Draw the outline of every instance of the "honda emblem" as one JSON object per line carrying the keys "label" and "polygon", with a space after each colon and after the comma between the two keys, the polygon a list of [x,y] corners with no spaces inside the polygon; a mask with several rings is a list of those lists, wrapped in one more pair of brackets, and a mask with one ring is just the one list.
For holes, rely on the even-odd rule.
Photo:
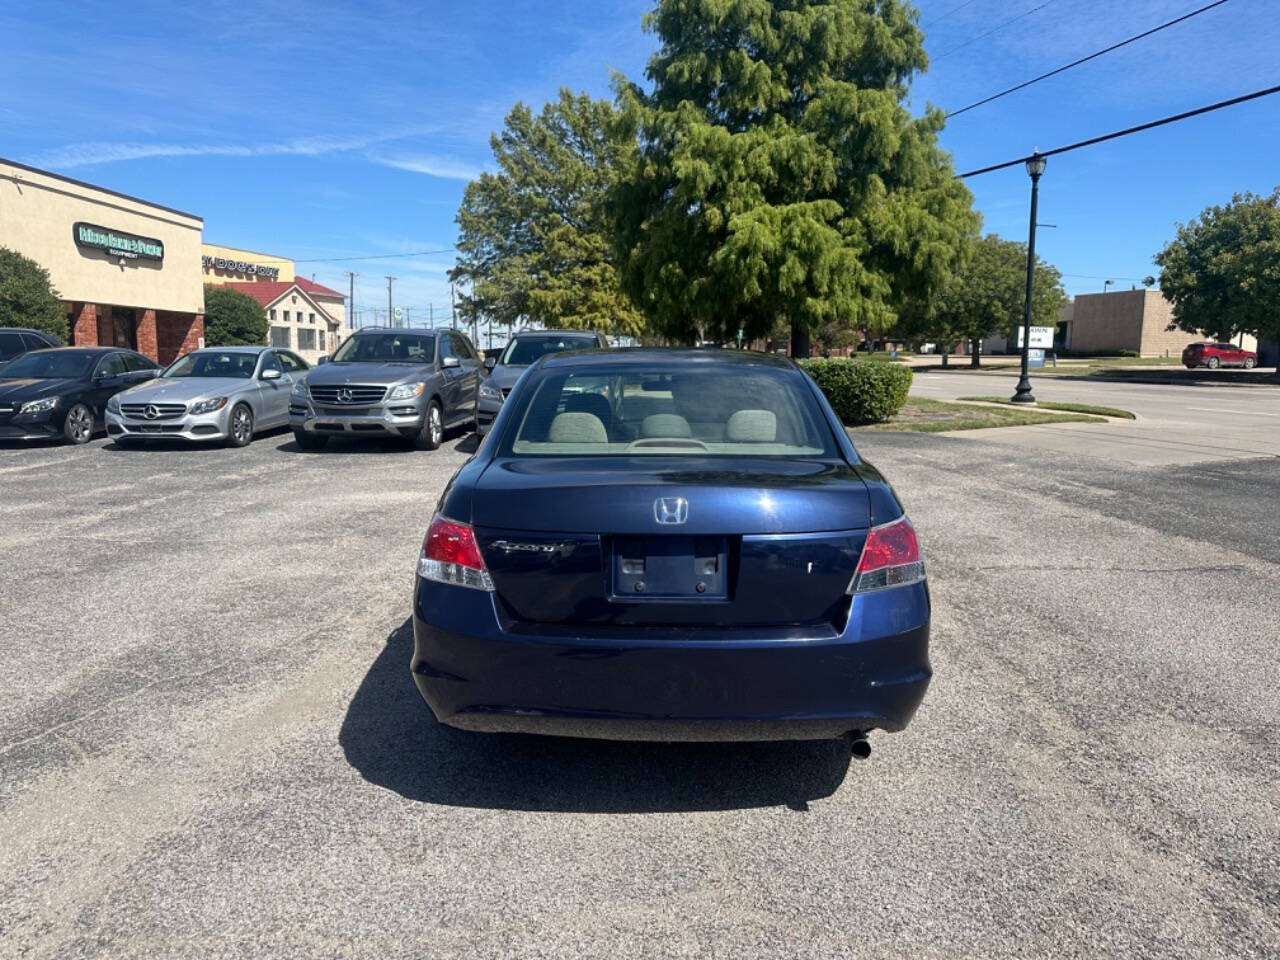
{"label": "honda emblem", "polygon": [[655,500],[654,505],[654,516],[657,523],[665,525],[679,525],[687,522],[689,509],[688,501],[682,497],[668,497]]}

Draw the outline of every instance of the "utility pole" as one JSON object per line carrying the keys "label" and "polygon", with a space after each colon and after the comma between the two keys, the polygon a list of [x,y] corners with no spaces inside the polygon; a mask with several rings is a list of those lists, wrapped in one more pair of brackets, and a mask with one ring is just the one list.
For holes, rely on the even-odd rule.
{"label": "utility pole", "polygon": [[405,327],[412,327],[411,317],[411,313],[412,307],[404,307],[405,317]]}
{"label": "utility pole", "polygon": [[348,270],[346,273],[349,279],[349,295],[348,306],[349,326],[354,329],[355,325],[354,286],[354,280],[359,274]]}
{"label": "utility pole", "polygon": [[392,289],[392,284],[396,277],[390,276],[386,276],[388,287],[388,327],[391,327],[393,320]]}
{"label": "utility pole", "polygon": [[429,305],[429,312],[430,326],[434,329],[434,307],[433,303]]}

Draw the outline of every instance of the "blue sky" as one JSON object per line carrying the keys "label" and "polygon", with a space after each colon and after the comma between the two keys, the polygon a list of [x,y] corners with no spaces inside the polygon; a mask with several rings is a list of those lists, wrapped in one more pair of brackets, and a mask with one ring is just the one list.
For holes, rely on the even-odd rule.
{"label": "blue sky", "polygon": [[[206,240],[305,260],[448,249],[455,240],[454,215],[466,180],[489,162],[488,137],[517,99],[538,107],[564,85],[607,97],[611,69],[639,80],[655,41],[639,25],[652,0],[473,0],[469,3],[266,0],[250,5],[213,0],[190,4],[136,0],[128,4],[11,1],[0,7],[0,155],[203,215]],[[1098,291],[1107,277],[1124,287],[1154,270],[1151,258],[1180,222],[1237,191],[1270,192],[1280,181],[1280,96],[1051,160],[1041,190],[1041,253],[1063,271],[1069,293]],[[1234,0],[1194,20],[951,121],[941,140],[964,171],[1276,84],[1280,26],[1273,0]],[[919,4],[933,65],[913,86],[913,104],[955,108],[1200,6],[1203,0],[927,0]],[[356,310],[386,309],[386,274],[396,275],[395,300],[417,319],[447,313],[450,253],[402,259],[298,263],[299,272],[345,291],[345,269],[357,270]],[[1026,236],[1027,177],[1017,168],[969,181],[988,230],[1019,241]],[[993,26],[1043,4],[1043,8],[983,39],[955,49]]]}

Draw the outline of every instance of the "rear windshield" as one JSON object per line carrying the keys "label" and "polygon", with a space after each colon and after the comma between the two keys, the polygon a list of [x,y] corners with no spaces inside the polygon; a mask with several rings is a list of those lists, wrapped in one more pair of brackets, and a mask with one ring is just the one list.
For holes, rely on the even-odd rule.
{"label": "rear windshield", "polygon": [[252,377],[258,361],[258,354],[240,351],[204,351],[188,354],[176,361],[160,375],[164,378],[221,378],[248,379]]}
{"label": "rear windshield", "polygon": [[546,375],[533,385],[534,393],[510,442],[509,453],[532,456],[682,455],[695,456],[836,456],[832,434],[814,394],[801,373],[785,369],[729,365],[685,370],[581,368]]}
{"label": "rear windshield", "polygon": [[428,335],[402,334],[390,332],[383,334],[362,334],[350,337],[343,343],[335,354],[332,362],[380,362],[424,364],[434,362],[435,337]]}
{"label": "rear windshield", "polygon": [[530,365],[546,354],[574,350],[592,349],[598,346],[595,338],[560,336],[546,336],[542,337],[523,337],[511,340],[498,362],[503,365]]}

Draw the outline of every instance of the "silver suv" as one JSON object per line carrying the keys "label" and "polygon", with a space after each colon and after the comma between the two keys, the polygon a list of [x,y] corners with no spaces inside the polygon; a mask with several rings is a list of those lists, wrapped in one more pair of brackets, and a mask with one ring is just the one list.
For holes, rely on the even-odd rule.
{"label": "silver suv", "polygon": [[290,398],[290,423],[299,447],[309,450],[322,448],[333,435],[391,435],[411,441],[417,449],[438,449],[447,428],[474,422],[479,385],[485,372],[480,358],[466,335],[452,329],[408,329],[366,328],[357,331],[295,387]]}

